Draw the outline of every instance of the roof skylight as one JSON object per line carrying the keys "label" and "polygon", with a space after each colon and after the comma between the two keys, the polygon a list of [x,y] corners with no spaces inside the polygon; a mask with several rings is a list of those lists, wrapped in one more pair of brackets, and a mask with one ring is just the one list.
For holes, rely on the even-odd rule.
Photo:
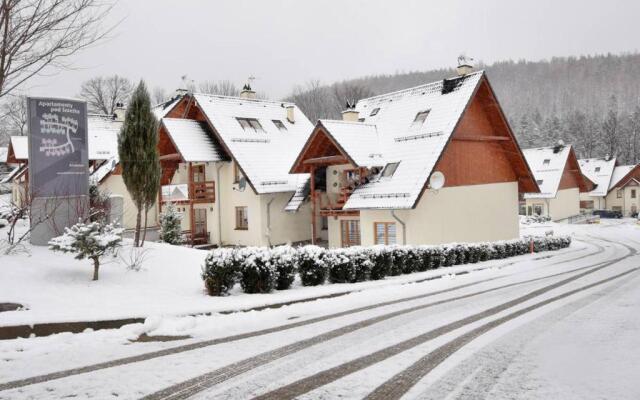
{"label": "roof skylight", "polygon": [[369,116],[373,116],[377,115],[380,110],[380,108],[378,107],[376,108],[374,108],[371,112]]}
{"label": "roof skylight", "polygon": [[394,163],[388,163],[384,168],[381,174],[382,179],[383,178],[388,178],[392,177],[399,165],[399,161]]}
{"label": "roof skylight", "polygon": [[263,128],[257,119],[253,118],[236,118],[243,129],[243,130],[248,131],[260,132],[264,132]]}
{"label": "roof skylight", "polygon": [[279,120],[272,120],[272,121],[274,124],[279,130],[284,132],[288,130],[287,129],[283,122]]}
{"label": "roof skylight", "polygon": [[421,128],[430,112],[430,110],[426,110],[417,113],[410,127],[410,128],[414,129]]}

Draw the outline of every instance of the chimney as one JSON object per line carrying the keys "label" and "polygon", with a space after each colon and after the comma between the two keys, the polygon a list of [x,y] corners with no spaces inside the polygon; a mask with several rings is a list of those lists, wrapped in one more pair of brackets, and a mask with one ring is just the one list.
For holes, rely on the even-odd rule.
{"label": "chimney", "polygon": [[114,111],[113,119],[116,121],[121,122],[125,120],[126,110],[123,103],[117,103],[115,108]]}
{"label": "chimney", "polygon": [[457,75],[459,76],[463,76],[469,74],[473,72],[473,59],[468,57],[464,55],[462,55],[458,57],[458,58]]}
{"label": "chimney", "polygon": [[351,104],[348,100],[346,104],[346,108],[342,113],[343,121],[354,122],[358,122],[359,117],[359,113],[355,108],[355,102]]}
{"label": "chimney", "polygon": [[255,99],[256,97],[256,92],[252,90],[250,85],[249,84],[245,84],[240,94],[240,97],[246,99]]}
{"label": "chimney", "polygon": [[286,110],[287,120],[291,123],[295,123],[295,116],[294,112],[295,108],[294,105],[290,104],[288,105],[286,105]]}

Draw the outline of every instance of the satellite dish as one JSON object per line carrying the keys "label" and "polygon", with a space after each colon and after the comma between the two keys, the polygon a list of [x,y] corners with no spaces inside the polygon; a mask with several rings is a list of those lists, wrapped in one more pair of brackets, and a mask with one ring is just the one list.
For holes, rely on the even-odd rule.
{"label": "satellite dish", "polygon": [[445,177],[443,173],[439,171],[436,171],[431,174],[429,181],[429,186],[431,189],[438,190],[442,188],[444,186],[445,182]]}
{"label": "satellite dish", "polygon": [[242,192],[244,191],[246,187],[247,181],[245,177],[240,177],[240,179],[238,181],[238,191]]}

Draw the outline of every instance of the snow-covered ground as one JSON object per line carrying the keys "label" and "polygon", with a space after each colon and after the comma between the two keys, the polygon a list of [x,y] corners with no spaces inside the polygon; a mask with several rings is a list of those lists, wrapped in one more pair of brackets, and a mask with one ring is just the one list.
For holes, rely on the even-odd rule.
{"label": "snow-covered ground", "polygon": [[[75,260],[72,255],[55,253],[44,247],[25,246],[25,250],[11,255],[0,255],[0,302],[10,302],[25,305],[25,310],[0,313],[0,326],[8,326],[52,322],[90,321],[137,317],[159,317],[244,309],[355,290],[361,290],[405,283],[436,276],[501,266],[516,261],[522,261],[521,268],[529,268],[527,261],[542,255],[527,255],[504,260],[457,266],[408,275],[387,278],[383,281],[364,282],[355,284],[328,284],[317,287],[303,287],[297,280],[291,289],[267,294],[243,294],[238,284],[228,297],[211,297],[206,295],[200,273],[207,251],[158,243],[145,243],[146,255],[141,271],[128,270],[126,260],[133,251],[130,240],[125,239],[125,244],[118,257],[108,257],[100,268],[100,281],[91,281],[92,265],[88,260]],[[553,227],[545,226],[527,226],[524,231],[542,235]],[[0,228],[0,237],[4,236],[4,230]],[[573,251],[568,248],[560,252]],[[27,221],[20,221],[23,226]]]}
{"label": "snow-covered ground", "polygon": [[[639,256],[631,253],[640,247],[640,228],[634,220],[604,221],[600,225],[580,226],[545,224],[527,226],[522,232],[543,234],[550,229],[576,238],[570,249],[531,256],[522,256],[509,265],[510,260],[492,261],[484,265],[493,267],[469,274],[418,283],[398,284],[414,276],[357,285],[328,285],[310,290],[357,287],[365,289],[345,296],[261,311],[234,314],[176,318],[166,316],[149,318],[145,324],[135,324],[115,330],[53,335],[49,337],[0,341],[0,399],[31,398],[137,398],[194,378],[201,386],[191,394],[200,398],[242,399],[272,393],[284,386],[306,399],[329,398],[362,398],[438,348],[449,346],[467,332],[519,310],[524,314],[500,324],[450,354],[403,393],[406,398],[512,398],[639,399],[640,315],[637,311],[640,288]],[[142,354],[170,348],[172,353],[151,355],[79,374],[67,373],[57,379],[4,390],[2,383]],[[223,299],[203,296],[198,277],[184,306],[218,307],[217,301],[239,302],[260,297],[237,294]],[[121,275],[124,283],[148,273],[162,275],[150,265],[142,272],[116,271],[116,264],[104,266],[103,277]],[[130,342],[143,332],[153,335],[185,335],[191,338],[172,342]],[[275,327],[271,332],[213,343],[205,341]],[[91,284],[88,265],[75,265],[72,272]],[[307,287],[267,295],[278,299],[288,293],[306,293]],[[408,348],[394,353],[393,348],[405,340],[414,340]],[[356,308],[394,300],[398,302],[345,313]],[[185,249],[179,265],[187,268],[184,261],[194,250]],[[93,297],[94,286],[74,294]],[[435,329],[440,331],[419,342],[414,339]],[[159,290],[149,287],[149,297],[154,299]],[[359,357],[358,368],[345,366]],[[546,299],[550,304],[527,309]],[[531,292],[535,295],[520,301],[514,301]],[[144,297],[133,295],[136,301],[145,302]],[[196,303],[194,299],[203,299],[212,303]],[[58,272],[72,267],[60,265]],[[80,301],[101,302],[80,297]],[[335,367],[328,376],[322,372]],[[164,251],[154,246],[154,253]],[[277,329],[295,323],[299,325]]]}

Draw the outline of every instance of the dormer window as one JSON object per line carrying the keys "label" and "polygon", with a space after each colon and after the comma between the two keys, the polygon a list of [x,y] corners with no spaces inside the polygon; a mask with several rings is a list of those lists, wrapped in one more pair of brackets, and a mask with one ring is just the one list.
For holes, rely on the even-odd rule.
{"label": "dormer window", "polygon": [[427,117],[430,112],[430,110],[426,110],[424,111],[418,112],[415,117],[413,123],[412,121],[411,128],[413,129],[417,129],[421,127],[424,123]]}
{"label": "dormer window", "polygon": [[544,159],[543,162],[543,166],[548,166],[550,163],[550,159]]}
{"label": "dormer window", "polygon": [[274,124],[280,131],[285,132],[287,131],[287,129],[283,122],[279,120],[272,120],[272,121]]}
{"label": "dormer window", "polygon": [[258,120],[253,118],[236,118],[243,129],[244,130],[249,132],[253,131],[254,132],[264,132],[264,130]]}
{"label": "dormer window", "polygon": [[392,177],[399,165],[399,161],[394,163],[388,163],[384,168],[381,174],[382,179],[383,178],[388,178]]}
{"label": "dormer window", "polygon": [[373,116],[377,115],[380,110],[379,106],[378,108],[374,108],[371,112],[369,116]]}

